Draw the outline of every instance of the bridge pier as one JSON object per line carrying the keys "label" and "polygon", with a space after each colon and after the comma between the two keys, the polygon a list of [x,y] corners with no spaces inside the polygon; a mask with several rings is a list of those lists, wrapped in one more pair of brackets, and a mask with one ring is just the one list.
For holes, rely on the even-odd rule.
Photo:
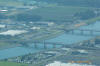
{"label": "bridge pier", "polygon": [[37,45],[37,43],[34,43],[34,47],[37,48],[38,48]]}
{"label": "bridge pier", "polygon": [[72,34],[74,34],[74,30],[72,30]]}
{"label": "bridge pier", "polygon": [[64,48],[64,45],[62,45],[61,48]]}
{"label": "bridge pier", "polygon": [[93,35],[93,30],[90,30],[90,35]]}
{"label": "bridge pier", "polygon": [[85,34],[84,33],[84,31],[83,30],[79,30],[81,31],[81,35]]}
{"label": "bridge pier", "polygon": [[44,49],[47,49],[47,45],[44,41]]}
{"label": "bridge pier", "polygon": [[35,48],[39,48],[38,45],[38,44],[42,44],[42,47],[45,49],[49,48],[48,47],[48,45],[52,46],[52,48],[56,48],[60,47],[58,48],[62,47],[61,48],[65,46],[65,44],[57,42],[47,42],[44,41],[40,42],[34,42],[34,46]]}
{"label": "bridge pier", "polygon": [[56,44],[53,44],[53,48],[56,48]]}

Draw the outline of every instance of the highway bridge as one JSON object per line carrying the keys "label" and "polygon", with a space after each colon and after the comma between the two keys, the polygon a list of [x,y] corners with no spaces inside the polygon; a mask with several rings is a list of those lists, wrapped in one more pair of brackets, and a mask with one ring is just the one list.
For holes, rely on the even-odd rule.
{"label": "highway bridge", "polygon": [[66,33],[75,34],[76,34],[77,30],[79,33],[78,34],[82,35],[86,35],[86,32],[90,33],[86,36],[91,36],[89,35],[93,36],[97,36],[98,35],[95,33],[100,33],[100,30],[96,30],[88,29],[69,29],[63,28],[65,29],[59,29],[57,30],[62,30],[66,32]]}
{"label": "highway bridge", "polygon": [[68,46],[68,44],[57,42],[48,42],[44,41],[42,42],[36,41],[34,42],[33,43],[35,48],[39,48],[38,47],[39,44],[43,44],[43,48],[46,48],[44,49],[48,48],[48,45],[52,45],[53,48],[57,48],[58,46],[63,47]]}
{"label": "highway bridge", "polygon": [[37,41],[25,40],[18,41],[16,40],[0,40],[0,42],[9,42],[10,44],[10,42],[14,43],[19,44],[22,46],[24,46],[29,47],[30,43],[31,45],[32,43],[34,48],[39,48],[39,47],[42,43],[43,48],[46,49],[50,46],[52,46],[52,48],[56,48],[60,47],[61,48],[66,47],[70,47],[71,44],[64,43],[60,42],[54,42],[42,41]]}

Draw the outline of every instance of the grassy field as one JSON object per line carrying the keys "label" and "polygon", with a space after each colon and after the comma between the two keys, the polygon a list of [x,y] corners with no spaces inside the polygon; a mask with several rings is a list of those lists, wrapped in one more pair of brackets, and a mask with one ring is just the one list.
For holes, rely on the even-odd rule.
{"label": "grassy field", "polygon": [[51,20],[59,22],[58,21],[60,22],[61,21],[67,22],[65,21],[69,21],[75,19],[71,16],[74,16],[72,15],[78,12],[85,11],[89,9],[94,9],[92,8],[83,7],[79,7],[65,6],[57,6],[53,7],[50,7],[38,8],[28,12],[30,12],[30,13],[42,16],[42,20],[46,21],[50,20],[53,21]]}
{"label": "grassy field", "polygon": [[6,46],[10,44],[6,42],[0,42],[0,47],[4,46],[6,43]]}
{"label": "grassy field", "polygon": [[92,22],[100,21],[100,17],[96,17],[88,20],[86,20],[87,24],[94,23]]}
{"label": "grassy field", "polygon": [[[54,21],[59,22],[63,21],[64,22],[69,21],[73,21],[75,18],[71,16],[74,16],[72,15],[78,12],[85,11],[89,9],[94,9],[91,7],[85,7],[71,6],[65,6],[53,5],[49,7],[48,5],[42,8],[39,8],[27,11],[33,14],[42,16],[42,20],[45,21]],[[17,2],[13,0],[0,0],[0,5],[14,6],[16,7],[19,6],[23,6],[23,2]],[[24,14],[24,11],[23,12]]]}
{"label": "grassy field", "polygon": [[11,62],[0,62],[0,66],[28,66],[28,64],[23,64]]}
{"label": "grassy field", "polygon": [[9,48],[19,46],[19,44],[9,42],[5,42],[1,41],[3,42],[0,41],[0,50]]}

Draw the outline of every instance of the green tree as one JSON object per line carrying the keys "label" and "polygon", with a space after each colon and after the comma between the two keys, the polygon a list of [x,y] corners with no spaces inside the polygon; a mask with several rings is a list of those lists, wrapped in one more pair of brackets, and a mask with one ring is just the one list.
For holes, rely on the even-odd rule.
{"label": "green tree", "polygon": [[13,16],[10,16],[10,18],[14,19],[12,20],[20,21],[24,21],[28,22],[33,21],[39,21],[43,18],[41,16],[37,15],[30,14],[24,13],[20,14],[17,14]]}
{"label": "green tree", "polygon": [[0,21],[2,19],[6,19],[8,17],[4,14],[0,13]]}
{"label": "green tree", "polygon": [[78,13],[77,12],[74,16],[78,17],[83,20],[92,18],[96,17],[96,15],[94,11],[92,10],[86,10],[88,11]]}

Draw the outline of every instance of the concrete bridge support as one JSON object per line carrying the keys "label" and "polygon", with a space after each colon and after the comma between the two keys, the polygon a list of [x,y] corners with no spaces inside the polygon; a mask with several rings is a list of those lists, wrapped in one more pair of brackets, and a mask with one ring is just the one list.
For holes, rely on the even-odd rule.
{"label": "concrete bridge support", "polygon": [[54,49],[55,47],[56,49],[56,44],[52,44]]}
{"label": "concrete bridge support", "polygon": [[47,45],[44,41],[44,49],[47,49]]}
{"label": "concrete bridge support", "polygon": [[46,49],[47,49],[50,44],[53,48],[57,48],[58,46],[62,48],[63,46],[64,48],[65,44],[54,42],[56,43],[52,42],[34,42],[34,47],[36,48],[40,48],[38,47],[40,43],[41,45],[42,43],[43,48]]}
{"label": "concrete bridge support", "polygon": [[79,34],[83,35],[84,33],[84,31],[83,30],[79,30],[82,32]]}
{"label": "concrete bridge support", "polygon": [[64,45],[60,46],[63,48],[66,46]]}
{"label": "concrete bridge support", "polygon": [[93,30],[90,30],[90,35],[93,35]]}
{"label": "concrete bridge support", "polygon": [[34,43],[34,48],[38,48],[37,43]]}
{"label": "concrete bridge support", "polygon": [[72,34],[74,34],[74,30],[72,30]]}

